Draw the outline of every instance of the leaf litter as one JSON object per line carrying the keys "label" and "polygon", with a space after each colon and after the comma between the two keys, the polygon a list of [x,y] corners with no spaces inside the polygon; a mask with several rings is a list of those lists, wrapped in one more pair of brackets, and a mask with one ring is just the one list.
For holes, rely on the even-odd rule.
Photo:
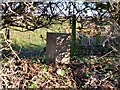
{"label": "leaf litter", "polygon": [[26,58],[27,59],[21,59],[13,49],[8,41],[6,41],[8,51],[9,49],[10,51],[11,52],[7,55],[4,55],[5,58],[2,61],[2,70],[1,75],[0,75],[3,82],[3,85],[1,85],[5,88],[22,88],[20,89],[29,88],[65,88],[93,90],[119,90],[120,88],[120,59],[112,56],[108,54],[112,54],[111,53],[105,54],[105,56],[100,57],[94,56],[90,56],[79,58],[79,60],[76,60],[70,63],[71,64],[63,65],[65,64],[58,65],[50,64],[52,65],[47,65],[40,62],[33,62],[30,60]]}

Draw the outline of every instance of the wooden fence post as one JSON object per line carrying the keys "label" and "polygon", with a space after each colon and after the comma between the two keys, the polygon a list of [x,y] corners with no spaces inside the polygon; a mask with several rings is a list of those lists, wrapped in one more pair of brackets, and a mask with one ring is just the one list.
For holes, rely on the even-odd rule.
{"label": "wooden fence post", "polygon": [[48,32],[47,35],[47,39],[46,54],[46,64],[52,64],[50,63],[58,64],[59,63],[66,64],[70,63],[70,42],[71,42],[70,38],[70,34],[62,33],[56,33]]}
{"label": "wooden fence post", "polygon": [[[2,68],[1,64],[2,60],[2,44],[3,38],[3,34],[4,33],[0,32],[0,75],[2,72]],[[0,89],[4,88],[2,86],[2,80],[0,76]]]}

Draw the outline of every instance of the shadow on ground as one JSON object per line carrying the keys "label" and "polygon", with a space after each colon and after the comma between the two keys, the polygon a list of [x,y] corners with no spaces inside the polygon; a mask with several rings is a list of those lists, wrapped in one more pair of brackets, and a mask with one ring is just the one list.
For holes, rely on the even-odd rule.
{"label": "shadow on ground", "polygon": [[[32,43],[29,44],[24,46],[20,46],[16,44],[14,44],[12,45],[13,49],[14,50],[15,50],[20,58],[28,58],[29,59],[38,57],[41,53],[41,49],[42,51],[44,47],[39,45],[31,44]],[[44,53],[44,52],[43,51],[43,53]]]}

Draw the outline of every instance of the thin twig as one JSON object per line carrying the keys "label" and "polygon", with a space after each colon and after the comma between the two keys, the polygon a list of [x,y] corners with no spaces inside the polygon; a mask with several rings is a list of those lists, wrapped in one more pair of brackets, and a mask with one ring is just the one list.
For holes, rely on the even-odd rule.
{"label": "thin twig", "polygon": [[14,50],[13,50],[11,46],[6,39],[5,43],[6,42],[10,49],[17,58],[20,62],[21,60]]}
{"label": "thin twig", "polygon": [[111,50],[111,51],[105,54],[97,59],[98,60],[106,56],[114,51],[115,50]]}

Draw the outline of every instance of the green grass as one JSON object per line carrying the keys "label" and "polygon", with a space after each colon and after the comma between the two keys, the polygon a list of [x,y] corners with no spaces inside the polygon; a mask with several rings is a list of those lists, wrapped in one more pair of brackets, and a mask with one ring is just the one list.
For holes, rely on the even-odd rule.
{"label": "green grass", "polygon": [[13,44],[17,44],[21,46],[25,46],[25,47],[29,46],[29,45],[34,47],[35,46],[41,46],[41,47],[45,45],[45,41],[42,41],[41,37],[40,39],[40,35],[41,33],[44,37],[45,39],[45,29],[44,31],[42,30],[43,31],[39,30],[39,31],[30,32],[32,31],[26,32],[12,31],[11,32],[11,40],[15,43]]}
{"label": "green grass", "polygon": [[48,28],[44,28],[38,29],[34,31],[21,32],[13,30],[10,31],[10,36],[12,41],[13,40],[14,43],[22,46],[27,46],[28,48],[29,45],[33,47],[36,46],[34,47],[38,46],[43,47],[46,45],[46,41],[44,40],[43,41],[41,37],[40,39],[40,35],[42,35],[44,39],[46,39],[46,36],[47,32],[64,32],[63,28],[64,29],[65,26],[66,28],[66,24],[65,23],[62,27],[60,24],[53,24],[52,26]]}

